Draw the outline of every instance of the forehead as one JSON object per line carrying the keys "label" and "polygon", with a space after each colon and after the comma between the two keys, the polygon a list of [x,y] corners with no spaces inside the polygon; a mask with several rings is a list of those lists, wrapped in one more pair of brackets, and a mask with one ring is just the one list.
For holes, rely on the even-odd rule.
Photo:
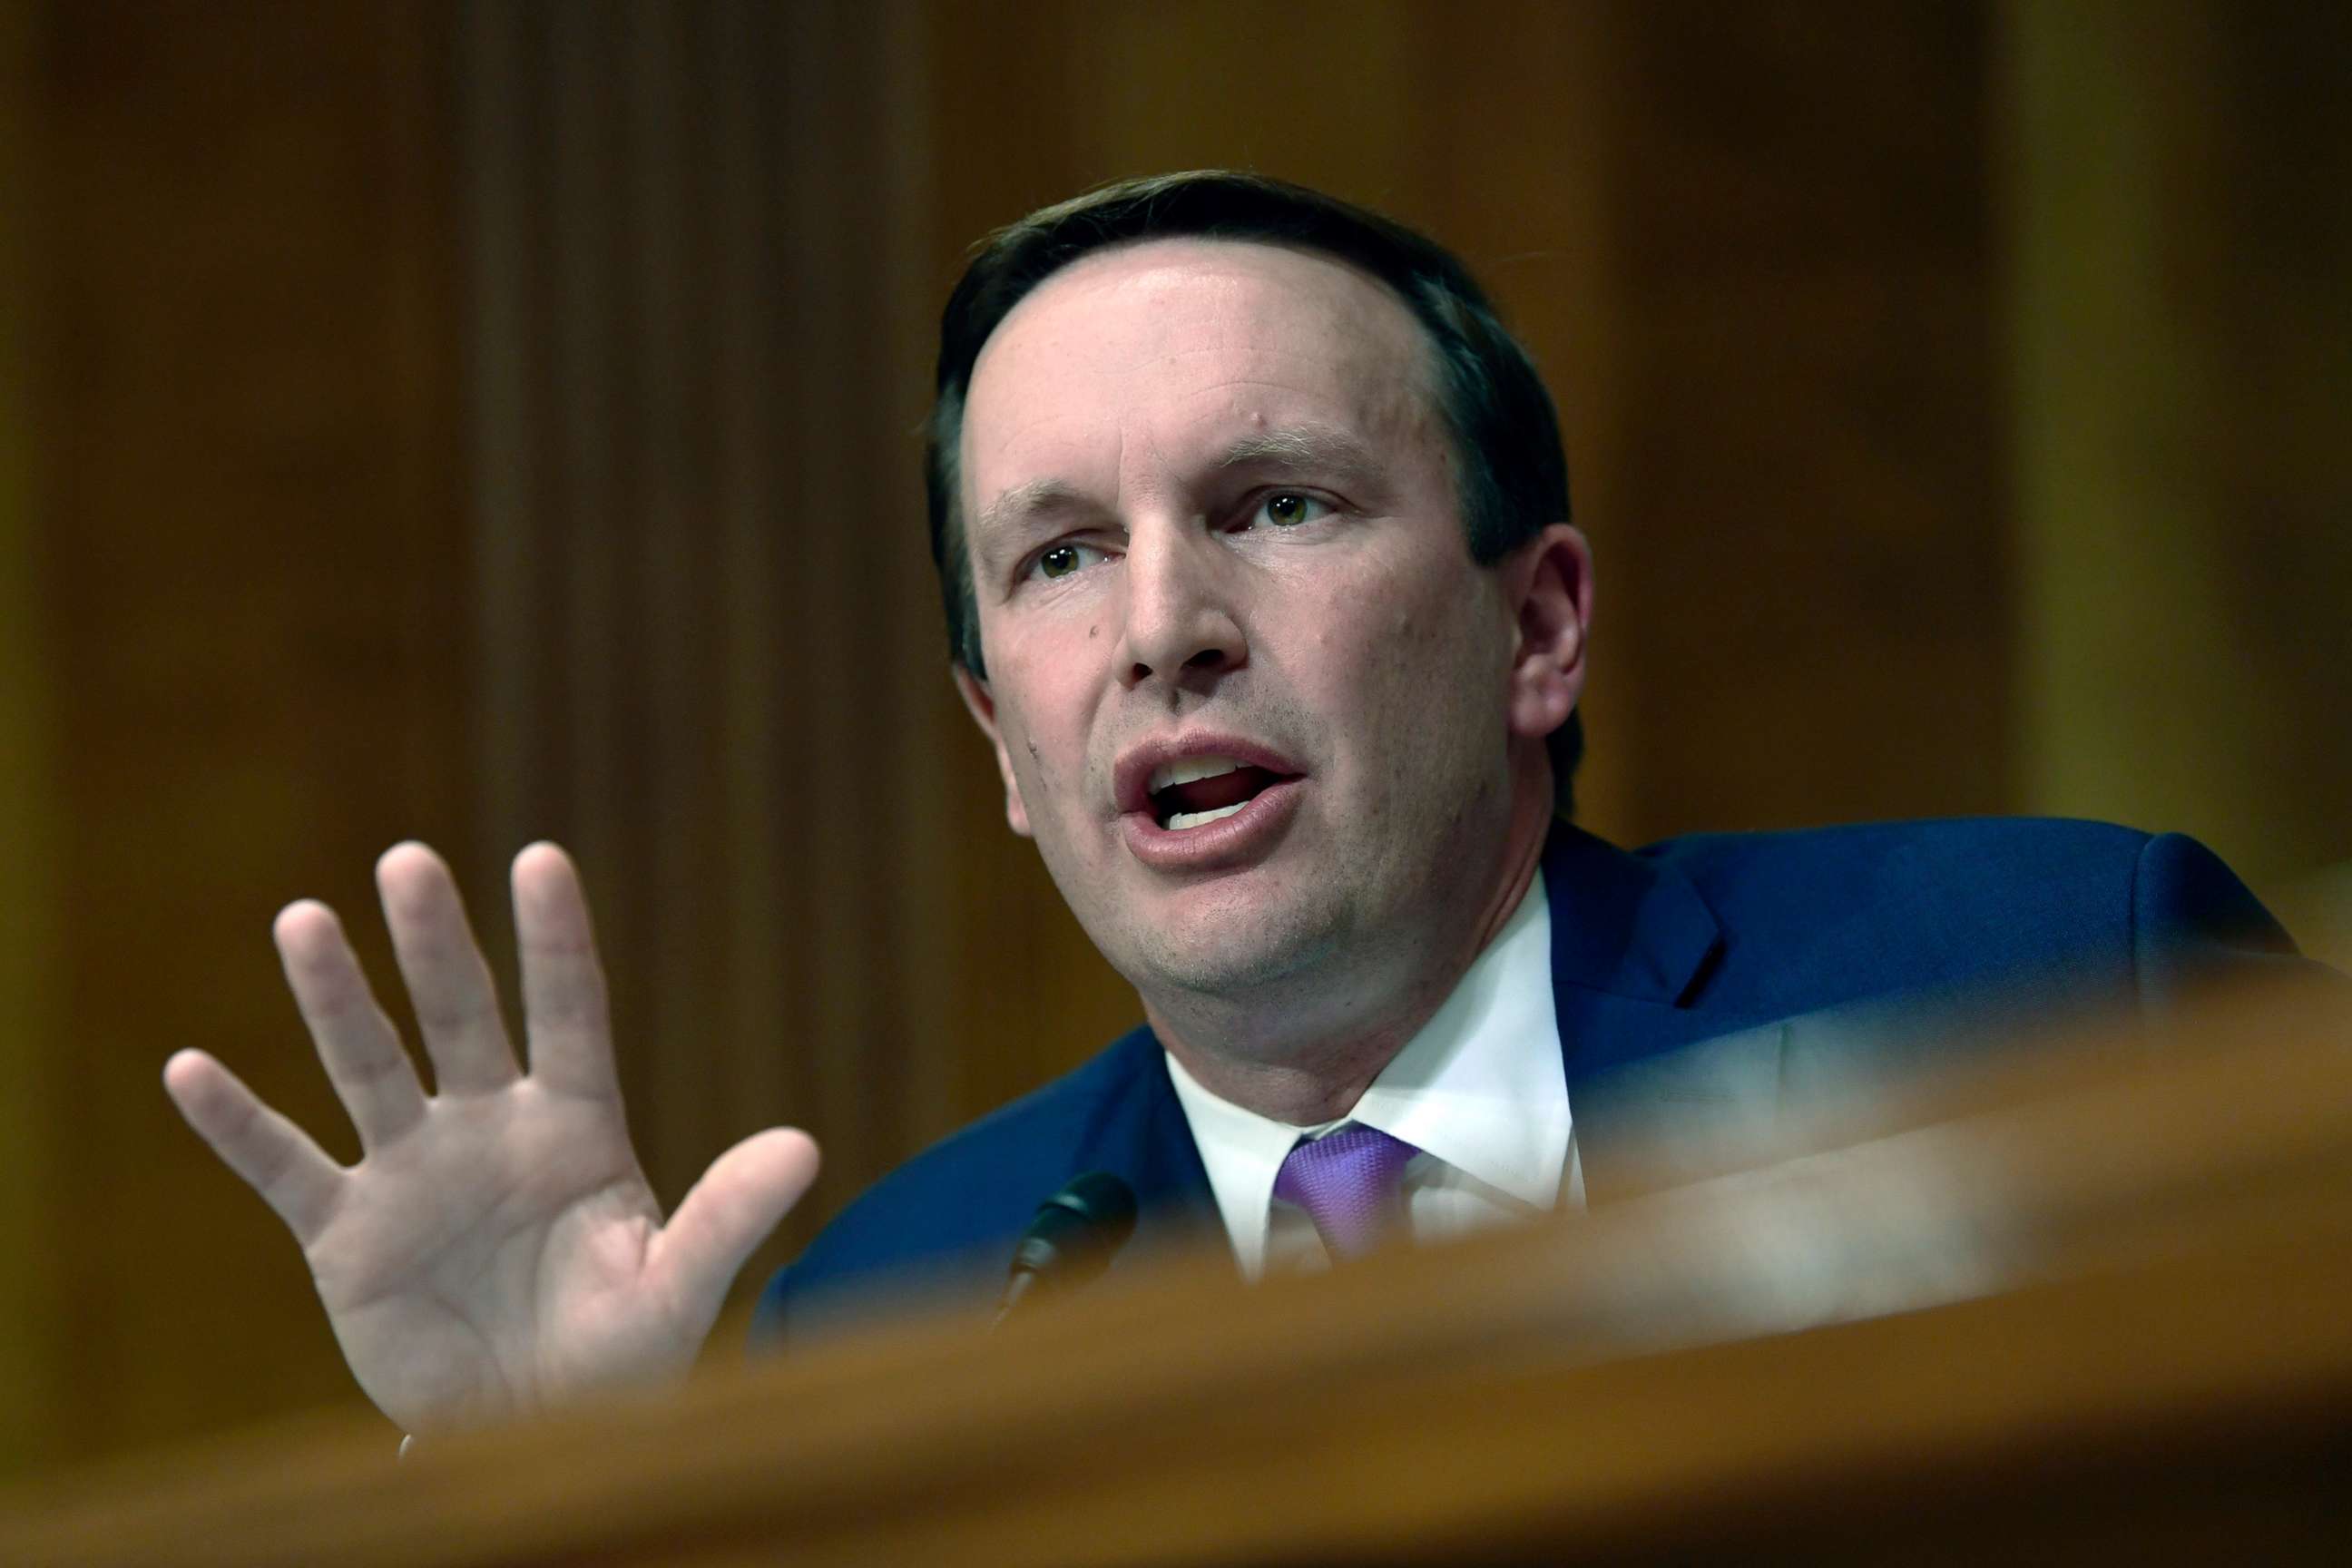
{"label": "forehead", "polygon": [[1406,437],[1429,411],[1429,346],[1420,325],[1393,290],[1367,272],[1324,254],[1256,242],[1172,238],[1125,246],[1085,257],[1041,283],[1006,316],[978,357],[967,398],[962,443],[968,500],[1046,468],[1104,459],[1103,442],[1140,439],[1167,448],[1210,443],[1245,428],[1301,419],[1348,426],[1369,438]]}

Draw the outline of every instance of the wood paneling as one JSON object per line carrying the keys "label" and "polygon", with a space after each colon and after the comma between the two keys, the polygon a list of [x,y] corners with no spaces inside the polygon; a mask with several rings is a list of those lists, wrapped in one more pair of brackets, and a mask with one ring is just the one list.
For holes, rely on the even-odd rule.
{"label": "wood paneling", "polygon": [[2024,673],[2015,795],[2032,807],[2198,831],[2258,880],[2286,889],[2316,862],[2352,858],[2352,469],[2344,437],[2352,422],[2352,104],[2341,88],[2352,68],[2352,19],[2339,7],[2014,4],[2004,10],[2005,199],[2014,307],[2009,405],[2019,455],[2017,627]]}
{"label": "wood paneling", "polygon": [[1995,353],[1984,167],[1984,18],[1964,5],[1685,7],[1604,5],[1586,36],[1592,63],[1577,81],[1601,100],[1579,118],[1600,139],[1609,411],[1605,442],[1582,453],[1606,617],[1595,650],[1616,675],[1616,726],[1595,735],[1594,751],[1633,749],[1621,816],[1607,826],[1633,842],[1678,832],[1999,810],[2010,704],[2001,458],[1990,395]]}
{"label": "wood paneling", "polygon": [[38,402],[33,338],[37,274],[33,254],[40,202],[31,109],[37,79],[37,17],[29,7],[0,5],[0,1471],[14,1470],[42,1451],[39,1435],[58,1394],[58,1249],[65,1229],[53,1160],[60,1131],[50,1110],[58,940],[54,898],[55,805],[51,768],[55,668],[40,589],[42,554],[32,422]]}
{"label": "wood paneling", "polygon": [[44,511],[37,552],[54,735],[50,773],[54,1008],[42,1093],[64,1311],[53,1363],[59,1388],[37,1439],[49,1453],[87,1451],[352,1394],[293,1247],[172,1113],[157,1082],[163,1058],[182,1045],[209,1047],[340,1149],[351,1144],[278,983],[267,933],[273,910],[298,893],[324,894],[352,912],[373,957],[369,869],[374,852],[406,833],[464,838],[471,827],[459,698],[467,681],[462,521],[448,447],[455,434],[443,106],[430,57],[446,19],[432,6],[267,7],[75,5],[45,8],[36,69],[45,192],[39,337]]}

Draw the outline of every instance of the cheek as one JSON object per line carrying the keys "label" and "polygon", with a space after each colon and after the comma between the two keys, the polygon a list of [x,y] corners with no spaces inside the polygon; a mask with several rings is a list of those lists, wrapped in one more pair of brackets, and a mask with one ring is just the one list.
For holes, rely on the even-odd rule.
{"label": "cheek", "polygon": [[1391,571],[1364,574],[1329,602],[1352,606],[1349,612],[1318,616],[1307,635],[1295,641],[1303,699],[1349,733],[1372,738],[1370,746],[1341,746],[1379,795],[1414,792],[1412,782],[1482,769],[1490,735],[1498,756],[1505,726],[1508,647],[1485,610],[1485,596],[1465,591],[1458,565],[1450,573],[1433,563],[1413,563]]}
{"label": "cheek", "polygon": [[1056,770],[1051,763],[1051,736],[1039,731],[1037,713],[1026,706],[1011,713],[1003,726],[1003,739],[1012,767],[1021,783],[1024,797],[1034,810],[1055,787]]}
{"label": "cheek", "polygon": [[1057,809],[1085,779],[1090,686],[1075,660],[1034,658],[1037,647],[1007,643],[995,681],[1001,737],[1032,816]]}

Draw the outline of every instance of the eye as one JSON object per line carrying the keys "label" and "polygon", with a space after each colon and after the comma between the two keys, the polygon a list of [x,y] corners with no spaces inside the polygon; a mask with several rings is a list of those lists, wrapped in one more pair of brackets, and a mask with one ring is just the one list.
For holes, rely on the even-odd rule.
{"label": "eye", "polygon": [[1290,491],[1276,491],[1267,494],[1249,518],[1252,526],[1261,520],[1279,529],[1319,520],[1334,510],[1329,503],[1301,492]]}
{"label": "eye", "polygon": [[1048,579],[1057,579],[1070,575],[1101,556],[1101,552],[1088,545],[1065,542],[1050,546],[1038,555],[1032,569],[1033,574]]}

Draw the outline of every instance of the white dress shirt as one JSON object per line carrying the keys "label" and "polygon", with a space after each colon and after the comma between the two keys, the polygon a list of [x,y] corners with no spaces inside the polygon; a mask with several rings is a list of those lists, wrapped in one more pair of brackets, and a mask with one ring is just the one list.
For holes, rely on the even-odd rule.
{"label": "white dress shirt", "polygon": [[1166,1062],[1242,1271],[1246,1278],[1326,1266],[1323,1246],[1304,1211],[1272,1197],[1276,1173],[1294,1144],[1354,1122],[1379,1129],[1422,1150],[1406,1166],[1402,1178],[1410,1227],[1415,1241],[1435,1240],[1538,1215],[1563,1201],[1581,1206],[1562,1055],[1552,999],[1549,908],[1539,871],[1519,905],[1436,1013],[1377,1076],[1347,1117],[1308,1128],[1273,1120],[1223,1100],[1199,1083],[1171,1054]]}

